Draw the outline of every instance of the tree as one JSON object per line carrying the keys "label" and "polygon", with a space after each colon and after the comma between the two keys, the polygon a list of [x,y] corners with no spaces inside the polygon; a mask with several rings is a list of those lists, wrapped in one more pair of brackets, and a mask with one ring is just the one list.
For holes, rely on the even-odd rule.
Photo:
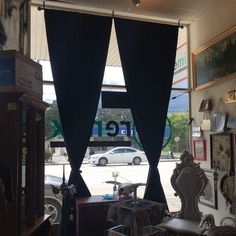
{"label": "tree", "polygon": [[106,123],[106,122],[110,121],[114,120],[112,121],[120,122],[121,120],[130,121],[131,125],[133,122],[133,120],[131,112],[129,109],[112,108],[98,108],[97,115],[97,116],[98,121],[99,119]]}
{"label": "tree", "polygon": [[48,139],[51,137],[55,130],[55,129],[52,123],[53,119],[54,120],[58,122],[58,124],[62,125],[61,124],[59,116],[58,108],[57,103],[56,101],[53,101],[53,103],[49,105],[48,109],[46,110],[45,117],[45,138]]}
{"label": "tree", "polygon": [[[97,120],[101,120],[102,122],[106,123],[109,121],[115,121],[119,123],[121,120],[130,121],[131,124],[133,124],[133,119],[130,110],[126,109],[106,109],[98,108],[97,115],[96,114]],[[56,100],[55,102],[54,100],[53,103],[49,105],[49,107],[46,112],[45,117],[45,135],[46,139],[49,139],[51,137],[55,130],[55,128],[52,123],[54,123],[51,121],[57,121],[59,125],[61,125],[57,104]]]}
{"label": "tree", "polygon": [[174,139],[175,137],[179,137],[178,147],[178,151],[181,152],[182,152],[187,149],[188,139],[189,141],[188,132],[188,113],[186,112],[178,112],[176,113],[172,113],[168,115],[172,125],[172,136],[170,141],[165,150],[170,150],[176,151],[176,143]]}

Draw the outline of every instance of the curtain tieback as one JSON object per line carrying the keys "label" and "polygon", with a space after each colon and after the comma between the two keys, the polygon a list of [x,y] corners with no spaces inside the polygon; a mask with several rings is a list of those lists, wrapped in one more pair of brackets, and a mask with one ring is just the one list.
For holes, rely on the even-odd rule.
{"label": "curtain tieback", "polygon": [[75,170],[71,169],[71,172],[70,177],[71,175],[73,180],[74,180],[78,178],[78,177],[81,178],[81,175],[82,171],[80,170]]}
{"label": "curtain tieback", "polygon": [[83,172],[80,170],[73,170],[72,168],[71,172],[73,175],[76,174],[74,175],[79,174]]}
{"label": "curtain tieback", "polygon": [[156,171],[157,169],[157,165],[156,164],[154,165],[150,165],[150,170],[152,171]]}

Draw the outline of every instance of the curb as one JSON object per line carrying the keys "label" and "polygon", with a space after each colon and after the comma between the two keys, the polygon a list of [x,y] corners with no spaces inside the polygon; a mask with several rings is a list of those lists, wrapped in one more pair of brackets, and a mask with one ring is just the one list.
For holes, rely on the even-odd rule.
{"label": "curb", "polygon": [[159,162],[176,162],[180,161],[180,159],[160,159]]}

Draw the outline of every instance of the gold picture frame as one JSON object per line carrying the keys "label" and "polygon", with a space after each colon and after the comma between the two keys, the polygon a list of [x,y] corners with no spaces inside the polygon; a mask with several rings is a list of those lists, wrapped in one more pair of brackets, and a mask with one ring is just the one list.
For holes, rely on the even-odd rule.
{"label": "gold picture frame", "polygon": [[195,51],[192,54],[193,83],[193,89],[197,91],[226,80],[226,79],[233,78],[236,74],[236,59],[235,55],[236,47],[236,25],[225,32],[221,34]]}

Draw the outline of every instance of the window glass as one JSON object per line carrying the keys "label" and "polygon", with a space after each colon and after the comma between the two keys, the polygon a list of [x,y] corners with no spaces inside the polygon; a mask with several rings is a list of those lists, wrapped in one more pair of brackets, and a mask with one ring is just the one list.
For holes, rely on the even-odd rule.
{"label": "window glass", "polygon": [[187,37],[187,29],[184,27],[182,30],[180,27],[179,32],[177,46],[176,54],[175,67],[173,81],[172,88],[183,88],[187,89],[188,87],[188,61],[187,54],[188,56]]}
{"label": "window glass", "polygon": [[125,85],[124,79],[123,72],[121,67],[107,66],[106,66],[104,74],[103,83],[103,84],[114,85]]}
{"label": "window glass", "polygon": [[[187,89],[188,87],[188,57],[187,59],[188,51],[187,34],[187,30],[185,26],[182,30],[181,27],[179,30],[177,46],[176,53],[175,67],[174,72],[172,88],[182,88]],[[125,85],[122,69],[123,68],[119,67],[106,66],[104,75],[103,84],[118,85]]]}
{"label": "window glass", "polygon": [[125,152],[135,152],[135,150],[131,149],[125,149]]}
{"label": "window glass", "polygon": [[[106,151],[113,149],[115,147],[107,146],[100,146],[96,147],[88,147],[81,167],[82,175],[92,194],[93,195],[103,195],[107,193],[112,194],[113,185],[105,182],[110,181],[114,181],[113,173],[118,173],[117,181],[120,183],[146,183],[149,166],[145,154],[142,154],[145,159],[138,165],[134,165],[134,158],[141,154],[136,154],[135,150],[126,148],[124,149],[117,149],[115,152],[120,154],[118,159],[120,160],[124,154],[130,153],[127,163],[116,163],[112,164],[108,162],[106,166],[98,167],[99,161],[93,164],[91,160],[96,160],[96,154],[103,154],[98,158],[110,158],[106,155]],[[175,92],[170,95],[177,98],[171,99],[170,103],[168,116],[171,123],[166,125],[165,138],[168,142],[167,146],[163,150],[161,156],[162,161],[159,163],[159,168],[161,179],[167,198],[168,204],[173,204],[170,210],[176,211],[179,205],[179,199],[173,198],[174,192],[170,184],[170,178],[176,163],[172,162],[163,161],[172,158],[178,159],[181,151],[186,148],[187,143],[187,139],[183,139],[184,135],[183,130],[187,131],[187,121],[188,113],[187,103],[180,106],[178,101],[184,97],[188,100],[188,94],[183,94],[183,92]],[[133,124],[133,118],[129,109],[107,109],[98,108],[96,121],[100,121],[101,132],[98,132],[98,125],[94,124],[93,130],[91,136],[90,141],[130,141],[132,147],[142,151],[143,149],[136,131]],[[69,179],[70,168],[67,153],[64,147],[57,147],[51,148],[49,144],[56,142],[63,142],[63,137],[61,131],[60,121],[56,101],[50,103],[46,113],[46,151],[47,155],[45,169],[46,175],[59,177],[56,182],[61,182],[64,168],[66,179]],[[111,120],[117,122],[118,126],[116,127],[118,130],[117,136],[109,137],[106,131],[106,124]],[[126,126],[119,124],[124,120],[130,123],[130,136],[127,136],[128,131]],[[138,189],[138,196],[142,198],[146,187],[141,185]],[[184,115],[186,123],[178,125],[178,120],[181,120]],[[176,144],[174,137],[180,136],[180,141]],[[176,106],[180,109],[171,109]],[[170,149],[174,155],[169,154]],[[51,182],[55,183],[54,179],[51,179]],[[45,194],[51,194],[49,190]],[[185,126],[186,130],[182,128]],[[170,126],[172,130],[170,133]]]}
{"label": "window glass", "polygon": [[40,61],[40,63],[42,66],[43,76],[43,80],[46,81],[53,81],[53,78],[51,68],[50,61]]}
{"label": "window glass", "polygon": [[114,153],[123,153],[125,151],[122,149],[117,149],[112,152]]}
{"label": "window glass", "polygon": [[[92,195],[96,195],[113,194],[113,184],[106,183],[115,180],[120,183],[146,183],[149,169],[149,165],[134,124],[132,115],[130,109],[114,109],[102,108],[100,100],[91,135],[90,142],[99,142],[103,145],[88,147],[81,167],[83,177]],[[170,211],[178,211],[180,208],[180,202],[179,198],[174,197],[174,191],[170,183],[171,176],[181,153],[188,148],[189,142],[189,95],[187,90],[188,86],[187,40],[186,33],[186,29],[180,29],[179,34],[173,82],[168,111],[168,115],[164,135],[163,147],[158,168]],[[51,190],[50,184],[61,186],[63,173],[68,181],[71,168],[70,167],[67,152],[65,147],[52,147],[52,144],[64,142],[62,132],[51,71],[50,62],[46,62],[40,62],[43,66],[43,80],[47,82],[43,86],[43,100],[49,103],[49,107],[46,112],[45,129],[45,199],[55,196]],[[121,67],[105,67],[103,84],[109,86],[104,86],[104,90],[115,90],[126,91],[124,87],[125,83]],[[115,150],[115,153],[119,153],[119,160],[109,160],[113,155],[108,156],[106,152],[117,146],[104,145],[108,142],[120,142],[127,143],[135,149],[124,148]],[[141,185],[138,189],[138,196],[142,198],[146,187]],[[57,193],[56,197],[61,204],[62,196]],[[108,126],[109,121],[113,121],[112,125]],[[121,162],[122,158],[130,158]],[[112,87],[119,84],[118,88]],[[126,121],[125,125],[122,121]]]}
{"label": "window glass", "polygon": [[54,85],[53,84],[49,85],[45,85],[44,83],[43,88],[43,100],[48,103],[50,104],[55,101],[56,101],[56,97]]}
{"label": "window glass", "polygon": [[165,156],[166,155],[170,157],[168,158],[179,157],[185,150],[189,150],[189,115],[189,95],[187,91],[172,91],[170,98],[170,100],[168,110],[168,118],[170,122],[171,130],[171,135],[169,136],[168,143],[163,149],[163,155]]}

